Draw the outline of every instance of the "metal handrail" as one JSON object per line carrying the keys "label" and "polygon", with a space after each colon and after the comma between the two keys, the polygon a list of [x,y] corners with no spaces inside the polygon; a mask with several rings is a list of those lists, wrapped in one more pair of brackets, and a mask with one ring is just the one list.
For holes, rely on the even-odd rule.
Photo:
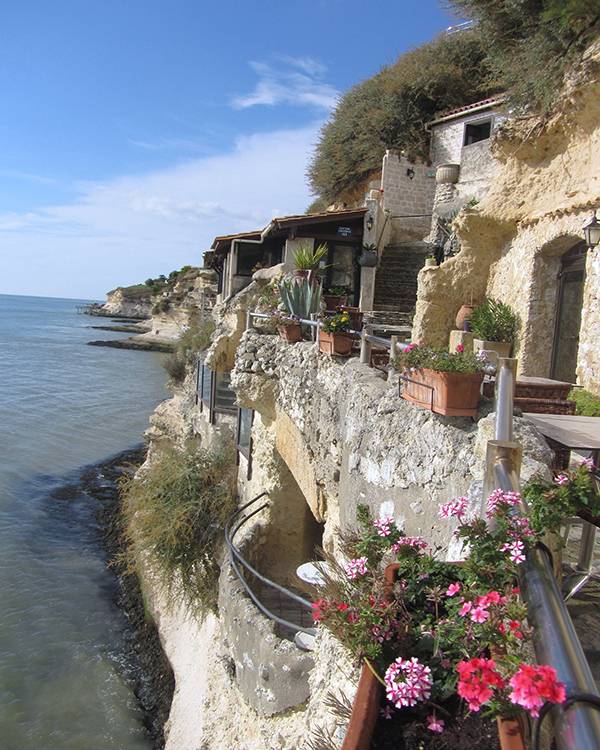
{"label": "metal handrail", "polygon": [[[264,497],[268,497],[268,492],[263,492],[236,510],[228,520],[224,528],[225,539],[230,555],[230,560],[233,570],[249,596],[253,602],[265,616],[283,626],[296,632],[300,631],[312,635],[316,632],[314,628],[306,628],[277,615],[266,607],[252,590],[240,568],[246,569],[264,584],[305,607],[308,611],[312,611],[312,605],[310,601],[298,595],[263,575],[250,564],[237,548],[234,543],[235,536],[242,526],[251,518],[270,505],[268,501],[249,512],[239,520],[240,516],[255,503]],[[237,521],[235,528],[231,529]]]}
{"label": "metal handrail", "polygon": [[[573,698],[566,709],[558,705],[552,708],[555,737],[559,750],[600,750],[600,715],[595,706],[577,697],[585,695],[599,696],[593,676],[554,575],[549,552],[542,545],[529,550],[521,571],[521,585],[528,612],[528,619],[532,626],[535,652],[539,662],[553,666],[556,670],[558,679],[565,684],[568,698]],[[520,444],[512,441],[513,401],[516,373],[516,360],[499,358],[496,378],[496,439],[488,441],[484,487],[484,503],[492,490],[497,488],[506,491],[520,491],[519,477],[522,451]],[[527,507],[523,501],[516,511],[526,516]]]}

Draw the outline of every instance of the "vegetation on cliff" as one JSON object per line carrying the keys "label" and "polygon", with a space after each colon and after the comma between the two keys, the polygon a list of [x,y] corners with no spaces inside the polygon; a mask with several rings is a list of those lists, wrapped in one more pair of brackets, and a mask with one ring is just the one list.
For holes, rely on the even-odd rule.
{"label": "vegetation on cliff", "polygon": [[439,113],[474,102],[495,93],[506,92],[511,106],[518,111],[548,114],[559,97],[566,70],[579,61],[586,47],[600,32],[600,0],[459,0],[449,0],[458,12],[476,22],[470,30],[442,36],[407,53],[372,77],[354,86],[342,97],[322,131],[308,172],[311,187],[317,198],[308,210],[322,209],[334,201],[362,199],[369,180],[380,170],[383,154],[388,147],[403,151],[409,159],[428,159],[428,135],[423,127]]}
{"label": "vegetation on cliff", "polygon": [[201,614],[217,609],[217,598],[220,554],[222,549],[224,524],[236,507],[234,491],[235,463],[225,445],[211,451],[202,449],[190,443],[182,452],[172,448],[166,450],[136,477],[128,478],[121,485],[125,523],[124,533],[128,566],[135,569],[139,561],[148,556],[152,569],[158,576],[166,591],[175,596],[182,594],[185,600]]}
{"label": "vegetation on cliff", "polygon": [[198,269],[191,266],[187,265],[178,270],[172,271],[168,276],[162,275],[155,278],[149,278],[143,283],[118,288],[110,291],[108,295],[120,290],[127,299],[137,299],[147,297],[152,297],[161,294],[169,294],[173,292],[177,284],[189,280],[191,283],[196,277]]}
{"label": "vegetation on cliff", "polygon": [[354,86],[341,98],[328,123],[323,127],[314,157],[309,168],[309,178],[312,189],[324,204],[338,199],[381,167],[381,160],[386,148],[394,148],[404,151],[409,158],[428,158],[428,136],[424,127],[439,111],[454,108],[482,98],[497,90],[485,60],[485,47],[478,32],[469,31],[458,34],[442,36],[403,55],[392,65],[384,68],[375,76]]}
{"label": "vegetation on cliff", "polygon": [[215,327],[213,320],[209,319],[200,322],[197,315],[192,314],[187,328],[178,339],[173,352],[163,360],[163,366],[173,382],[178,383],[183,381],[190,366],[195,364],[198,354],[208,348],[211,342],[211,336]]}

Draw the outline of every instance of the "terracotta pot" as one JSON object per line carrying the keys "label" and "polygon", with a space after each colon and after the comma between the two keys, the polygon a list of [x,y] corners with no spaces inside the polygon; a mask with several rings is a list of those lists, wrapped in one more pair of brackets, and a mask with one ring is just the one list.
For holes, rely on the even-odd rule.
{"label": "terracotta pot", "polygon": [[422,408],[426,408],[438,414],[449,416],[476,416],[481,386],[483,379],[483,373],[471,373],[439,372],[425,368],[417,371],[406,371],[402,374],[411,380],[400,380],[401,394],[402,398]]}
{"label": "terracotta pot", "polygon": [[294,343],[298,342],[302,340],[302,336],[301,327],[299,323],[286,324],[288,325],[278,326],[277,330],[280,336],[280,337],[289,343]]}
{"label": "terracotta pot", "polygon": [[523,729],[520,722],[516,720],[497,717],[497,723],[499,739],[501,750],[526,750],[526,746],[525,742]]}
{"label": "terracotta pot", "polygon": [[323,331],[319,331],[319,348],[321,352],[331,355],[349,356],[352,348],[352,344],[353,340],[349,333],[342,332],[328,333]]}
{"label": "terracotta pot", "polygon": [[469,322],[471,316],[476,306],[471,304],[463,304],[459,310],[456,317],[455,322],[457,330],[470,330],[467,328],[465,328],[465,324]]}
{"label": "terracotta pot", "polygon": [[342,296],[326,294],[323,294],[323,299],[327,310],[335,310],[339,307],[347,304],[347,295]]}
{"label": "terracotta pot", "polygon": [[[482,350],[495,352],[498,357],[509,357],[512,349],[512,344],[508,342],[487,341],[474,338],[473,341],[473,350],[475,354]],[[497,359],[493,355],[488,359]]]}
{"label": "terracotta pot", "polygon": [[300,278],[308,278],[310,271],[309,269],[294,269],[293,274],[295,277]]}
{"label": "terracotta pot", "polygon": [[440,164],[437,168],[435,178],[437,184],[454,184],[459,181],[460,165],[453,163],[446,163],[444,164]]}
{"label": "terracotta pot", "polygon": [[352,711],[341,750],[369,750],[371,746],[371,740],[378,717],[381,698],[382,686],[368,667],[363,665],[352,707]]}

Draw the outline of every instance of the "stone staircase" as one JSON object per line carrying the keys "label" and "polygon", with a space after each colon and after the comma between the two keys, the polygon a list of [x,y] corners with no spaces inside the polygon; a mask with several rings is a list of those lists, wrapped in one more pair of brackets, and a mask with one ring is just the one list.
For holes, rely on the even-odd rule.
{"label": "stone staircase", "polygon": [[433,253],[434,245],[421,241],[410,241],[388,246],[384,249],[376,274],[374,302],[374,310],[378,313],[393,312],[395,324],[401,318],[408,319],[415,307],[417,295],[417,276],[419,271],[425,264],[426,257]]}

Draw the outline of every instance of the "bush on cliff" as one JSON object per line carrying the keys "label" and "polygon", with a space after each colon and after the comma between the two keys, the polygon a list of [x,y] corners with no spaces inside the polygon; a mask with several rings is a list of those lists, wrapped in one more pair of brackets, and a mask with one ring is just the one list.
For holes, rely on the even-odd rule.
{"label": "bush on cliff", "polygon": [[341,98],[330,119],[323,128],[309,170],[311,188],[319,197],[319,206],[336,200],[381,168],[382,158],[387,147],[403,150],[410,159],[428,157],[428,135],[424,127],[437,113],[482,99],[498,89],[485,62],[485,44],[476,30],[442,36],[403,55],[392,65],[384,68],[377,75],[354,86]]}
{"label": "bush on cliff", "polygon": [[210,345],[211,337],[215,327],[211,319],[200,322],[193,317],[188,327],[181,335],[178,340],[174,352],[163,359],[163,366],[173,383],[181,383],[185,378],[189,366],[195,364],[199,352],[204,351]]}
{"label": "bush on cliff", "polygon": [[224,525],[235,509],[234,478],[235,462],[232,458],[232,452],[225,445],[211,452],[190,443],[183,451],[168,449],[137,477],[126,479],[122,484],[122,491],[127,561],[130,568],[137,569],[140,559],[147,555],[153,571],[158,575],[161,583],[173,599],[182,594],[187,603],[200,614],[216,610]]}
{"label": "bush on cliff", "polygon": [[487,45],[487,60],[493,75],[499,80],[514,106],[544,113],[550,111],[560,95],[564,74],[569,66],[578,63],[585,48],[600,34],[600,0],[493,0],[450,0],[457,9],[476,21],[479,30]]}

